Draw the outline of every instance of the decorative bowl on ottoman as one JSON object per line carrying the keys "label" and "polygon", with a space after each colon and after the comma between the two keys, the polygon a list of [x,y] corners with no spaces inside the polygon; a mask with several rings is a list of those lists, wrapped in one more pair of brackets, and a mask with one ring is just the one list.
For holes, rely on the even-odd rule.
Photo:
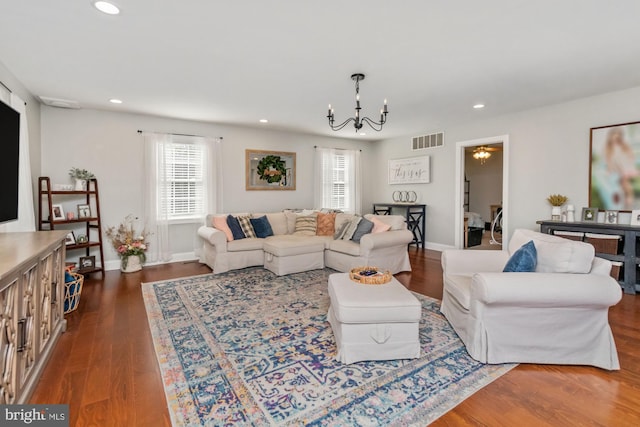
{"label": "decorative bowl on ottoman", "polygon": [[368,266],[364,266],[362,267],[357,267],[353,269],[349,272],[349,276],[352,281],[362,284],[375,285],[379,285],[387,283],[391,281],[392,277],[391,273],[388,270],[384,271],[376,267]]}

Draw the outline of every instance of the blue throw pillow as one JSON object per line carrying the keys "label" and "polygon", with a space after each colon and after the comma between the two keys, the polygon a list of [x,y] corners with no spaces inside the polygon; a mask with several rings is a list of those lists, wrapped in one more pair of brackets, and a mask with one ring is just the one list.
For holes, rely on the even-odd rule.
{"label": "blue throw pillow", "polygon": [[364,218],[362,218],[359,223],[351,239],[353,242],[359,243],[361,239],[365,234],[369,234],[372,231],[374,224],[370,221]]}
{"label": "blue throw pillow", "polygon": [[533,241],[529,241],[515,252],[510,258],[504,268],[503,272],[533,272],[536,270],[537,262],[537,251]]}
{"label": "blue throw pillow", "polygon": [[237,218],[231,215],[227,215],[227,223],[232,233],[233,237],[234,240],[238,240],[246,238],[246,237],[243,231]]}
{"label": "blue throw pillow", "polygon": [[257,238],[263,238],[274,235],[272,228],[266,216],[264,216],[250,219],[251,225],[252,225]]}

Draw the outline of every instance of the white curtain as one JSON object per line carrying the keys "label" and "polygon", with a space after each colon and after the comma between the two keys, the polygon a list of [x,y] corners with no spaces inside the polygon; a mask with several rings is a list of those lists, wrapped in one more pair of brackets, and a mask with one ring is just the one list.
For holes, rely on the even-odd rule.
{"label": "white curtain", "polygon": [[[360,150],[346,150],[316,147],[314,190],[314,207],[318,209],[325,208],[339,208],[352,213],[361,213],[362,190],[360,163]],[[344,186],[336,186],[336,176],[340,176],[340,180],[344,181]],[[336,205],[336,201],[342,198],[344,202],[340,205]],[[338,172],[344,168],[344,173]]]}
{"label": "white curtain", "polygon": [[35,219],[30,161],[28,126],[27,121],[26,106],[23,100],[18,96],[11,92],[9,97],[11,106],[20,113],[19,156],[19,183],[18,206],[18,220],[6,224],[0,227],[0,231],[11,232],[30,232],[35,231]]}
{"label": "white curtain", "polygon": [[201,219],[200,224],[196,224],[193,235],[194,237],[194,252],[197,258],[201,259],[202,255],[202,243],[201,239],[197,234],[197,230],[205,221],[206,213],[214,214],[219,212],[223,212],[222,203],[222,190],[223,186],[222,163],[222,138],[201,138],[206,150],[205,161],[206,170],[204,172],[207,178],[205,189],[205,194],[207,195],[207,199],[205,215]]}
{"label": "white curtain", "polygon": [[147,229],[151,234],[149,238],[149,247],[146,258],[150,262],[167,262],[171,260],[171,254],[169,238],[169,225],[167,209],[160,208],[162,201],[158,194],[167,186],[164,149],[171,143],[171,135],[145,132],[144,137],[144,204],[144,219]]}

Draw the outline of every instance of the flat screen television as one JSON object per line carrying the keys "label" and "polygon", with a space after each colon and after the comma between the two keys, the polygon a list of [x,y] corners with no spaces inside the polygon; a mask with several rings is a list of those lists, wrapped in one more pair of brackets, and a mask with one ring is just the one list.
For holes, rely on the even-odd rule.
{"label": "flat screen television", "polygon": [[11,107],[0,101],[0,223],[6,222],[18,219],[19,166],[19,154],[20,114]]}

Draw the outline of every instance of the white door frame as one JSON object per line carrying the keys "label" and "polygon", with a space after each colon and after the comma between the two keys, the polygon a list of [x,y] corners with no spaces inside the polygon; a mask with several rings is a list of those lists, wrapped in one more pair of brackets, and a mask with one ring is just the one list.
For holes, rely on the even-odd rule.
{"label": "white door frame", "polygon": [[509,206],[508,190],[509,176],[509,135],[501,135],[497,136],[465,141],[456,142],[456,163],[455,192],[455,244],[456,248],[464,248],[464,237],[462,232],[464,224],[464,217],[463,213],[465,160],[465,148],[473,146],[503,144],[503,179],[502,202],[503,213],[502,220],[502,234],[503,242],[502,249],[506,251],[507,247],[509,234],[508,222]]}

